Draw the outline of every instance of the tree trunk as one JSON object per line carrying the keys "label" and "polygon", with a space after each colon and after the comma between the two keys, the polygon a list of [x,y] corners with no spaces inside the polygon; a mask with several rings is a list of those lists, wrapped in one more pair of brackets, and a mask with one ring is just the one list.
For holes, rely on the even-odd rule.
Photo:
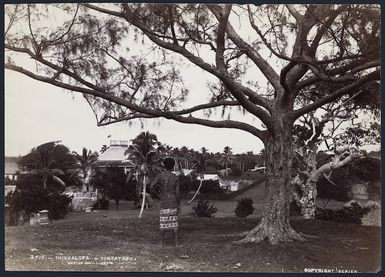
{"label": "tree trunk", "polygon": [[145,198],[146,192],[146,176],[144,176],[143,179],[143,185],[142,200],[141,209],[139,214],[139,218],[141,218],[144,208],[145,202],[146,196]]}
{"label": "tree trunk", "polygon": [[266,148],[265,159],[267,167],[266,174],[266,188],[265,205],[261,221],[258,226],[249,232],[244,239],[240,240],[237,243],[259,242],[263,240],[268,240],[271,244],[276,244],[283,241],[304,240],[291,226],[289,222],[289,214],[291,191],[292,150],[292,142],[291,129],[288,125],[283,131],[277,132],[273,135],[268,137],[265,143]]}
{"label": "tree trunk", "polygon": [[83,178],[82,183],[82,192],[86,192],[87,191],[87,187],[85,183],[85,181]]}
{"label": "tree trunk", "polygon": [[312,170],[310,176],[306,182],[301,200],[301,212],[304,219],[314,219],[315,217],[316,206],[317,192],[317,183],[321,176],[329,173],[336,169],[340,168],[347,165],[353,161],[362,157],[361,153],[352,153],[348,154],[343,158],[340,156],[344,154],[337,155],[329,162],[316,169],[316,158],[316,153],[317,152],[313,151],[314,155],[315,156],[308,160],[311,162],[314,160]]}
{"label": "tree trunk", "polygon": [[317,188],[316,184],[318,183],[316,182],[315,182],[309,178],[305,185],[302,198],[301,201],[301,214],[304,219],[313,219],[315,218],[316,206]]}
{"label": "tree trunk", "polygon": [[43,186],[45,190],[47,187],[47,182],[48,178],[46,174],[44,174],[43,177]]}
{"label": "tree trunk", "polygon": [[319,147],[315,144],[309,146],[310,150],[308,157],[308,170],[310,171],[310,175],[305,184],[304,189],[301,200],[301,214],[304,219],[315,219],[316,206],[317,188],[317,183],[320,176],[317,171],[317,163],[316,159],[318,148]]}

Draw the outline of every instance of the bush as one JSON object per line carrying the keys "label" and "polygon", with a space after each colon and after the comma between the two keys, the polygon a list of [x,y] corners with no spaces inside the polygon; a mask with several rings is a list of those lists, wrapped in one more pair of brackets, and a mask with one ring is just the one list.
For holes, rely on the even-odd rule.
{"label": "bush", "polygon": [[243,198],[238,201],[235,211],[236,216],[241,217],[246,217],[251,214],[252,214],[254,210],[253,203],[252,199],[248,198]]}
{"label": "bush", "polygon": [[54,193],[50,193],[48,197],[48,204],[46,209],[49,210],[49,218],[53,220],[64,218],[67,213],[68,213],[69,209],[69,205],[73,199],[63,194]]}
{"label": "bush", "polygon": [[[46,189],[36,186],[37,187],[33,187],[28,188],[20,189],[8,194],[6,198],[6,202],[10,207],[10,212],[15,219],[22,216],[24,221],[27,221],[32,213],[36,213],[42,210],[48,210],[50,219],[54,220],[62,218],[68,213],[69,209],[69,204],[72,200],[71,198],[65,195],[53,192],[50,192]],[[14,222],[14,224],[18,224],[18,222]]]}
{"label": "bush", "polygon": [[336,210],[328,209],[323,209],[317,208],[316,211],[316,217],[317,219],[333,221],[343,223],[347,223],[362,224],[361,220],[363,216],[369,212],[370,208],[364,208],[360,206],[360,205],[356,203],[351,203],[353,204],[349,207],[345,207],[341,209]]}
{"label": "bush", "polygon": [[213,205],[209,205],[209,201],[207,200],[199,200],[199,201],[197,204],[192,207],[193,211],[193,215],[197,216],[198,217],[205,217],[209,218],[214,216],[212,215],[215,214],[217,210]]}
{"label": "bush", "polygon": [[234,176],[241,176],[243,173],[243,171],[237,167],[233,166],[229,168],[231,169],[231,175]]}

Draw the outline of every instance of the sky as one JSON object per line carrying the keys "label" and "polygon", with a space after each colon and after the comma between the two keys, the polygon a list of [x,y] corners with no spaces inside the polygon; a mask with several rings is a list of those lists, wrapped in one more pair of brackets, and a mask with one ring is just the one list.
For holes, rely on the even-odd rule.
{"label": "sky", "polygon": [[78,94],[72,93],[56,87],[33,80],[18,73],[6,70],[5,75],[5,156],[15,156],[28,154],[33,147],[47,142],[59,140],[72,151],[80,152],[83,146],[94,151],[99,151],[104,144],[109,145],[110,140],[130,140],[136,137],[142,131],[149,131],[157,136],[159,141],[175,147],[185,146],[198,150],[204,146],[212,152],[222,152],[225,146],[230,146],[235,154],[250,151],[257,153],[263,148],[262,142],[254,136],[243,131],[226,129],[217,129],[196,125],[189,125],[167,120],[162,120],[160,125],[148,120],[143,129],[138,122],[131,127],[124,123],[119,123],[102,127],[97,127],[96,120],[92,111],[84,99]]}
{"label": "sky", "polygon": [[[59,140],[72,151],[80,152],[85,147],[94,151],[99,151],[104,144],[109,145],[111,140],[130,140],[136,137],[142,131],[149,131],[157,136],[160,142],[176,147],[186,146],[198,150],[205,146],[210,152],[222,152],[225,146],[231,147],[234,153],[244,153],[248,151],[258,153],[264,148],[262,142],[256,137],[246,132],[233,129],[216,129],[198,125],[184,124],[164,119],[159,124],[151,120],[146,121],[142,129],[139,121],[130,127],[125,123],[118,123],[102,127],[97,127],[95,116],[87,103],[80,94],[66,91],[51,85],[36,81],[16,72],[5,70],[5,156],[13,156],[24,155],[30,152],[32,148],[47,142]],[[210,95],[207,85],[207,80],[214,80],[208,74],[186,62],[180,70],[183,71],[185,86],[189,89],[190,93],[184,107],[207,103]],[[55,12],[51,17],[55,20],[47,22],[43,20],[36,22],[36,24],[46,26],[55,26],[62,21],[64,14]],[[34,71],[35,64],[29,59],[25,59],[20,57],[15,57],[24,67]],[[146,51],[142,45],[136,45],[130,40],[130,53]],[[257,121],[252,121],[239,113],[232,113],[232,118],[257,124]],[[13,27],[19,32],[29,31],[23,25]]]}

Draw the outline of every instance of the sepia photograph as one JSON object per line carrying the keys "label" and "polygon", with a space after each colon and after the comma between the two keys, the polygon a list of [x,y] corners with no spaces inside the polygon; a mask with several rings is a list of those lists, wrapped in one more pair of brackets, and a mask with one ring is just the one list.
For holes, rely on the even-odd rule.
{"label": "sepia photograph", "polygon": [[381,6],[377,4],[301,4],[235,3],[24,3],[4,4],[4,259],[6,272],[199,272],[222,273],[378,273],[381,268]]}

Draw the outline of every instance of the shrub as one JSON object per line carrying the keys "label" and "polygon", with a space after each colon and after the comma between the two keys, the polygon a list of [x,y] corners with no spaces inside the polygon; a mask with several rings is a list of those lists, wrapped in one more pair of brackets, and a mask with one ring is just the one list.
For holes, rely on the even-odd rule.
{"label": "shrub", "polygon": [[236,216],[241,217],[246,217],[251,214],[252,214],[254,210],[252,198],[243,198],[238,201],[235,211]]}
{"label": "shrub", "polygon": [[22,216],[24,221],[27,221],[31,213],[36,213],[42,210],[49,210],[49,218],[54,220],[62,218],[68,213],[69,209],[69,204],[72,200],[71,198],[65,195],[54,192],[50,192],[46,189],[42,188],[38,186],[34,187],[33,186],[29,188],[19,189],[13,192],[8,194],[6,198],[6,203],[9,204],[12,217],[17,217]]}
{"label": "shrub", "polygon": [[193,215],[194,215],[198,217],[205,217],[209,218],[214,216],[212,215],[215,214],[217,210],[213,205],[210,205],[208,200],[199,200],[199,202],[195,205],[192,207],[193,211]]}
{"label": "shrub", "polygon": [[241,176],[243,172],[242,170],[235,166],[231,166],[233,167],[230,167],[231,171],[231,175],[234,176]]}
{"label": "shrub", "polygon": [[48,209],[47,207],[49,195],[48,191],[39,187],[29,190],[16,190],[10,193],[6,197],[6,202],[10,207],[13,212],[23,216],[25,220],[29,217],[31,213],[40,211],[41,210]]}
{"label": "shrub", "polygon": [[364,208],[360,206],[360,205],[356,203],[351,203],[353,204],[349,207],[345,207],[341,209],[336,210],[328,209],[321,209],[317,208],[316,211],[316,217],[317,219],[326,220],[344,223],[347,223],[362,224],[361,220],[364,215],[367,214],[370,209],[371,208]]}
{"label": "shrub", "polygon": [[64,218],[67,213],[68,213],[69,209],[69,205],[73,199],[63,194],[54,193],[50,193],[48,197],[48,204],[46,209],[49,210],[49,218],[53,220]]}

